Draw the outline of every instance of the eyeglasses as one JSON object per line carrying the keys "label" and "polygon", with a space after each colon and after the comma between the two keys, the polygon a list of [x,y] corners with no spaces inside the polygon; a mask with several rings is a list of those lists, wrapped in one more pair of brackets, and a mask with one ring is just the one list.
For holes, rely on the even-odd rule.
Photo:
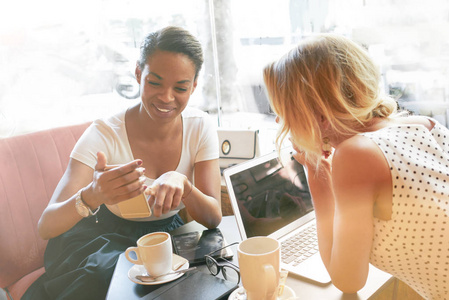
{"label": "eyeglasses", "polygon": [[225,279],[238,285],[240,281],[240,275],[239,268],[231,262],[223,258],[219,258],[227,262],[227,264],[218,263],[211,255],[216,252],[220,251],[230,246],[238,244],[238,242],[234,242],[220,249],[211,252],[205,256],[207,266],[209,270],[212,275],[217,276],[221,271]]}

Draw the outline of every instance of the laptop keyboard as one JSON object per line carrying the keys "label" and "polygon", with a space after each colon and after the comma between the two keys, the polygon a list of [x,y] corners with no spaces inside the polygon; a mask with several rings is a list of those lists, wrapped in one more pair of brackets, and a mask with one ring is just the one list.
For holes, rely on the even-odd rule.
{"label": "laptop keyboard", "polygon": [[316,233],[316,223],[306,228],[287,239],[281,242],[281,259],[283,263],[290,264],[295,266],[308,258],[318,252],[318,241]]}

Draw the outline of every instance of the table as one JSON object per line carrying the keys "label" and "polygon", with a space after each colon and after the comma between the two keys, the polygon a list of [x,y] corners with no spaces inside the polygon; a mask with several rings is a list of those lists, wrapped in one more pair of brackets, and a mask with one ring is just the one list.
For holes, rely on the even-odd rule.
{"label": "table", "polygon": [[[356,294],[344,294],[330,283],[323,285],[317,284],[304,278],[301,278],[294,275],[289,275],[286,284],[295,291],[296,295],[299,299],[304,299],[311,300],[316,299],[337,300],[351,300],[374,299],[387,287],[394,281],[392,276],[370,265],[369,276],[365,287]],[[129,280],[127,275],[128,271],[133,265],[126,258],[123,253],[120,256],[111,281],[106,300],[119,300],[126,299],[128,300],[139,299],[157,287],[155,286],[145,286],[136,284]],[[236,222],[234,216],[225,216],[219,226],[227,242],[230,243],[237,241],[241,241]],[[192,221],[170,233],[177,234],[198,230],[200,231],[207,228],[194,221]],[[231,247],[234,253],[233,263],[238,264],[237,257],[237,245]],[[202,265],[197,268],[203,272],[210,273],[205,265]]]}

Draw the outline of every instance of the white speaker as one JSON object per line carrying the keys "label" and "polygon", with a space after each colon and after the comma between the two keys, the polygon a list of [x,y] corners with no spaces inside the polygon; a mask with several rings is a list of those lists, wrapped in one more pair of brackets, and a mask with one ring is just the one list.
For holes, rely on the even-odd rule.
{"label": "white speaker", "polygon": [[218,130],[220,156],[219,160],[220,162],[220,168],[226,168],[244,161],[255,158],[260,155],[259,142],[259,130],[241,129],[229,129],[220,127]]}

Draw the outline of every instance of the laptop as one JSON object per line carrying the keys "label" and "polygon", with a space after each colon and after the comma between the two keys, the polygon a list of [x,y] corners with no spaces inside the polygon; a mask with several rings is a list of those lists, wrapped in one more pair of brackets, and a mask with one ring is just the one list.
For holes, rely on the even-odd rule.
{"label": "laptop", "polygon": [[[314,281],[318,283],[328,284],[331,280],[318,251],[315,216],[312,200],[307,181],[305,169],[292,156],[293,151],[292,146],[282,149],[280,161],[276,151],[266,155],[249,160],[224,170],[223,175],[228,191],[231,204],[242,240],[255,236],[268,236],[279,240],[282,246],[281,253],[281,267],[289,272]],[[290,249],[292,245],[301,249]]]}

